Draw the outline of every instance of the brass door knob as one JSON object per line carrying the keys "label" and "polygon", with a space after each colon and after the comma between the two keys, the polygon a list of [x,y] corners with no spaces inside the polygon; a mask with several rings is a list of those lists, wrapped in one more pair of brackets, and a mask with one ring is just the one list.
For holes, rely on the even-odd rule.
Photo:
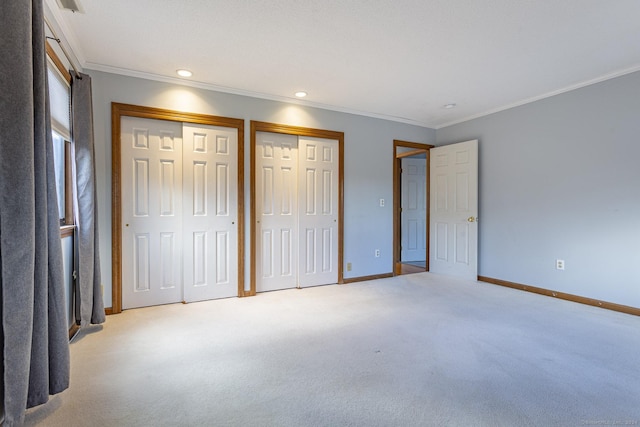
{"label": "brass door knob", "polygon": [[479,218],[475,217],[472,216],[468,218],[467,221],[473,223],[473,222],[477,222],[479,220],[477,219]]}

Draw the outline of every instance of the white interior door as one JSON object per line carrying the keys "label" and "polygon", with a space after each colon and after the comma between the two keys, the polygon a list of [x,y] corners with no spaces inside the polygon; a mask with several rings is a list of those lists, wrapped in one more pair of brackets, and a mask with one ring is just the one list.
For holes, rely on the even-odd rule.
{"label": "white interior door", "polygon": [[477,241],[478,231],[477,227],[478,199],[478,140],[474,140],[430,149],[430,272],[458,276],[477,281]]}
{"label": "white interior door", "polygon": [[299,229],[299,253],[300,267],[298,281],[299,287],[304,287],[337,283],[338,279],[337,265],[338,261],[338,196],[337,192],[338,172],[338,141],[318,138],[300,137],[298,141],[299,147]]}
{"label": "white interior door", "polygon": [[427,253],[426,230],[426,154],[422,154],[422,158],[405,158],[401,159],[401,253],[401,262],[425,262]]}
{"label": "white interior door", "polygon": [[123,117],[121,123],[122,223],[122,304],[124,309],[161,304],[178,302],[182,300],[182,130],[182,125],[176,122]]}
{"label": "white interior door", "polygon": [[236,129],[190,124],[184,123],[183,128],[183,181],[184,283],[184,300],[188,302],[235,296],[237,295],[237,187],[237,174],[238,138]]}
{"label": "white interior door", "polygon": [[297,136],[262,132],[257,132],[256,137],[256,193],[255,198],[257,223],[256,227],[257,238],[256,257],[256,291],[260,292],[297,287],[298,241],[297,233],[298,221],[297,185],[298,167],[298,143]]}

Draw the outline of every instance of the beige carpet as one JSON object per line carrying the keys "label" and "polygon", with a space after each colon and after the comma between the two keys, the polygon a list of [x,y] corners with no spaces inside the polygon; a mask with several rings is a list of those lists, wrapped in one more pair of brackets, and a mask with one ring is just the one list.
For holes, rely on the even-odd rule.
{"label": "beige carpet", "polygon": [[104,327],[85,328],[71,345],[72,365],[72,387],[41,407],[27,411],[27,425],[60,426],[541,426],[625,425],[640,424],[640,318],[482,283],[455,280],[421,273],[374,281],[268,293],[249,298],[162,306],[128,311],[108,318]]}

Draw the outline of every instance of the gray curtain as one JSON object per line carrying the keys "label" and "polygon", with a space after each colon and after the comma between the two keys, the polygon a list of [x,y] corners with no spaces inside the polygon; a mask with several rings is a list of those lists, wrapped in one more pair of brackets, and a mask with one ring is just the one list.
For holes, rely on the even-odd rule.
{"label": "gray curtain", "polygon": [[2,367],[1,404],[5,427],[23,423],[25,408],[46,402],[50,395],[66,389],[69,383],[69,355],[68,336],[64,297],[63,267],[48,103],[44,24],[42,0],[24,1],[2,1],[0,8],[0,280],[0,307],[3,362]]}
{"label": "gray curtain", "polygon": [[89,75],[72,72],[72,121],[75,156],[76,210],[77,232],[77,252],[78,268],[77,289],[78,293],[76,297],[79,302],[79,319],[82,327],[92,323],[97,324],[105,322],[104,304],[101,288],[100,259],[99,254],[98,225],[98,213],[96,187],[91,80]]}

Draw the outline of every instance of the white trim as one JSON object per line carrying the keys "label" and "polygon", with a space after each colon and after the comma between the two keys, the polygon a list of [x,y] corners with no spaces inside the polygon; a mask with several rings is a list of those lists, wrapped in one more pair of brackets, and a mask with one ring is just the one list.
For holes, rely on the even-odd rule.
{"label": "white trim", "polygon": [[64,47],[66,52],[68,55],[68,59],[78,71],[82,71],[85,59],[81,52],[80,45],[77,40],[73,31],[69,29],[61,15],[61,12],[57,3],[56,0],[44,0],[44,14],[45,22],[60,40],[60,45]]}
{"label": "white trim", "polygon": [[640,65],[636,65],[636,66],[614,72],[569,86],[537,96],[521,100],[507,105],[469,116],[456,120],[439,125],[434,128],[436,130],[482,117],[513,108],[535,102],[547,98],[602,82],[629,74],[640,71]]}
{"label": "white trim", "polygon": [[87,63],[85,68],[116,74],[175,84],[226,93],[293,104],[374,118],[403,123],[437,130],[449,126],[461,123],[534,102],[595,84],[635,72],[640,71],[640,65],[614,72],[589,80],[537,96],[529,98],[459,119],[437,125],[430,123],[399,117],[369,112],[300,100],[301,99],[267,94],[183,79],[104,65],[93,63]]}
{"label": "white trim", "polygon": [[174,84],[232,94],[287,103],[374,118],[418,126],[436,130],[482,117],[564,93],[635,72],[640,71],[640,65],[617,71],[540,95],[518,101],[482,112],[440,124],[394,116],[311,102],[298,99],[233,88],[150,73],[132,70],[95,63],[87,62],[82,54],[74,34],[65,23],[58,6],[56,0],[45,0],[44,10],[46,19],[61,40],[61,44],[66,46],[71,60],[79,71],[85,68],[121,75]]}
{"label": "white trim", "polygon": [[228,87],[185,79],[132,70],[89,62],[84,65],[86,69],[151,80],[214,91],[262,99],[269,100],[339,112],[375,118],[408,124],[423,127],[432,128],[427,123],[405,118],[363,111],[330,105],[300,100],[299,98],[281,96]]}

